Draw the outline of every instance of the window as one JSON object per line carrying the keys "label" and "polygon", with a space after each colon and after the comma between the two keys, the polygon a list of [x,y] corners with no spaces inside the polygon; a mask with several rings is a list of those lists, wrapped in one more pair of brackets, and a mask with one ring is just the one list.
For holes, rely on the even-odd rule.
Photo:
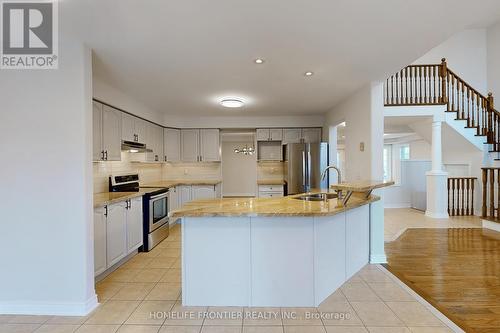
{"label": "window", "polygon": [[409,145],[402,145],[400,148],[400,160],[409,160],[410,158],[410,149]]}
{"label": "window", "polygon": [[392,145],[384,145],[383,154],[383,159],[384,179],[385,181],[393,179],[392,178]]}

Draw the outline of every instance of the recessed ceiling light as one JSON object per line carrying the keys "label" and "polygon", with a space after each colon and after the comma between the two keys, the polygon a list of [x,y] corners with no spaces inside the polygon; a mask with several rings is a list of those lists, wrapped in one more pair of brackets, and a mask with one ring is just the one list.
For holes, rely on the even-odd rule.
{"label": "recessed ceiling light", "polygon": [[253,61],[257,64],[261,64],[264,63],[264,60],[260,58],[258,58]]}
{"label": "recessed ceiling light", "polygon": [[308,71],[303,74],[306,76],[312,76],[313,74],[313,72],[312,71]]}
{"label": "recessed ceiling light", "polygon": [[237,108],[242,107],[244,106],[244,102],[242,100],[234,98],[229,98],[231,99],[224,99],[220,101],[220,104],[225,107],[230,108]]}

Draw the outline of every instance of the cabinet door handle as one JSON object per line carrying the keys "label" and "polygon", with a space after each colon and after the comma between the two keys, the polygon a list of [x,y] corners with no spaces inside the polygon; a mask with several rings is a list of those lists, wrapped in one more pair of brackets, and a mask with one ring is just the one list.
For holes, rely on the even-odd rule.
{"label": "cabinet door handle", "polygon": [[106,149],[105,154],[105,159],[107,162],[108,158],[108,153]]}
{"label": "cabinet door handle", "polygon": [[101,160],[104,160],[105,156],[104,154],[104,150],[102,150],[101,153]]}
{"label": "cabinet door handle", "polygon": [[108,206],[104,206],[105,212],[104,211],[104,216],[107,217],[108,215]]}
{"label": "cabinet door handle", "polygon": [[167,162],[167,156],[165,154],[164,158],[164,162]]}

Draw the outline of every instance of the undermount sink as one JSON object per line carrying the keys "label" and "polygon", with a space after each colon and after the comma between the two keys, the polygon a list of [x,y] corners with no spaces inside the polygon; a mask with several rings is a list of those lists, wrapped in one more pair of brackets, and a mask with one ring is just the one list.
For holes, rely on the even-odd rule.
{"label": "undermount sink", "polygon": [[337,198],[339,196],[335,193],[318,193],[316,194],[308,194],[295,197],[294,198],[294,199],[308,201],[325,201],[331,199]]}

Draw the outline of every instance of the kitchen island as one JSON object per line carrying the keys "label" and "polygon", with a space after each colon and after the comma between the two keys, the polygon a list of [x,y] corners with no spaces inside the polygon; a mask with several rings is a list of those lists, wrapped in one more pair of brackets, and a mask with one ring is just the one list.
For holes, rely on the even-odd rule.
{"label": "kitchen island", "polygon": [[370,247],[370,205],[380,198],[363,193],[353,193],[347,203],[336,198],[333,190],[320,192],[329,194],[330,198],[305,200],[300,200],[298,195],[281,198],[251,198],[210,200],[193,202],[172,213],[173,217],[182,217],[182,300],[184,306],[237,306],[282,307],[308,307],[317,306],[364,266],[368,263]]}

